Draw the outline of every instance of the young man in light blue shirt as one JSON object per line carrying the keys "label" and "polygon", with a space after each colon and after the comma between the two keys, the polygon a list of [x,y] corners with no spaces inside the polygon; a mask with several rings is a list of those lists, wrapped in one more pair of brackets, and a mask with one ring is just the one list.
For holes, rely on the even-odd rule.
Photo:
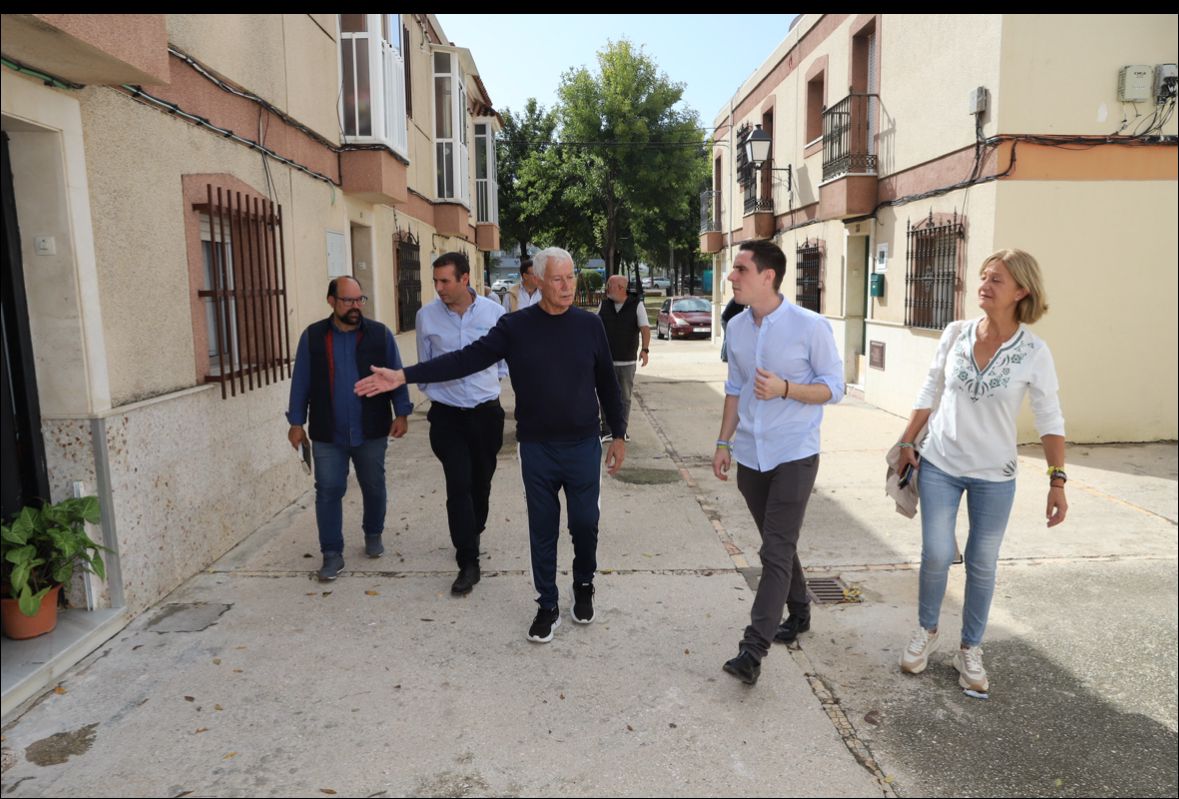
{"label": "young man in light blue shirt", "polygon": [[[735,299],[748,308],[731,319],[727,327],[728,375],[722,422],[713,462],[715,477],[726,481],[733,457],[738,461],[738,485],[763,539],[760,555],[763,571],[738,656],[724,663],[724,670],[751,686],[757,682],[761,663],[774,639],[789,642],[810,628],[810,612],[805,580],[797,551],[799,534],[817,472],[823,404],[838,402],[844,395],[843,364],[829,323],[824,317],[786,301],[779,291],[787,263],[783,251],[771,242],[753,241],[742,244],[729,275]],[[785,606],[789,607],[790,617],[778,627]]]}
{"label": "young man in light blue shirt", "polygon": [[[446,482],[448,523],[459,572],[451,588],[453,595],[468,595],[480,579],[479,544],[488,516],[490,488],[502,444],[505,414],[499,401],[501,380],[507,369],[502,361],[465,377],[443,382],[419,384],[422,391],[432,400],[428,414],[431,448],[442,464]],[[478,297],[470,287],[470,265],[465,253],[450,251],[433,262],[433,280],[437,299],[419,310],[415,319],[419,363],[459,350],[484,336],[506,312],[503,307],[488,298]]]}

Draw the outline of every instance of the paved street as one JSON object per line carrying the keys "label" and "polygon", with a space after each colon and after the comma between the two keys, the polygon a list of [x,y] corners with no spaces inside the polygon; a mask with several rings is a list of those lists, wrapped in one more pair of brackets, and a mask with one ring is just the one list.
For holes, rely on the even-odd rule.
{"label": "paved street", "polygon": [[[569,572],[560,576],[564,622],[549,646],[524,640],[533,611],[523,499],[510,420],[492,495],[492,522],[483,538],[483,580],[466,599],[448,594],[455,571],[446,527],[441,469],[429,450],[423,406],[414,414],[408,438],[390,444],[390,507],[384,559],[363,558],[356,484],[346,497],[347,570],[335,584],[321,585],[310,576],[319,563],[310,489],[299,501],[115,636],[4,727],[4,796],[554,795],[986,796],[1173,795],[1177,794],[1177,458],[1175,444],[1070,447],[1069,520],[1046,531],[1040,447],[1024,448],[1019,487],[984,649],[993,687],[987,702],[963,696],[945,650],[921,676],[900,675],[895,663],[915,624],[920,525],[896,514],[883,492],[883,455],[904,421],[851,398],[827,411],[819,476],[799,550],[812,576],[836,576],[860,592],[860,603],[818,606],[797,650],[776,646],[752,690],[720,672],[747,620],[759,569],[757,533],[734,483],[713,479],[710,466],[722,399],[723,367],[709,342],[658,342],[638,379],[627,460],[618,479],[603,478],[597,621],[588,627],[569,623]],[[961,607],[962,569],[953,568],[941,626],[955,632]],[[565,538],[559,564],[567,571],[573,554]]]}

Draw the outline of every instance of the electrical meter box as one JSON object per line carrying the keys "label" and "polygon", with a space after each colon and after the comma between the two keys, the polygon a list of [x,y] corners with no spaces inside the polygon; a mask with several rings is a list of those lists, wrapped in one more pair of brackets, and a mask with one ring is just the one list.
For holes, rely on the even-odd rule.
{"label": "electrical meter box", "polygon": [[1155,69],[1154,95],[1157,103],[1176,96],[1176,86],[1179,75],[1176,64],[1159,64]]}
{"label": "electrical meter box", "polygon": [[987,109],[989,94],[988,89],[984,87],[978,87],[971,91],[969,99],[969,114],[974,115],[985,113]]}
{"label": "electrical meter box", "polygon": [[1118,100],[1125,102],[1146,102],[1153,99],[1153,88],[1154,68],[1149,65],[1129,65],[1123,67],[1119,73],[1118,88]]}

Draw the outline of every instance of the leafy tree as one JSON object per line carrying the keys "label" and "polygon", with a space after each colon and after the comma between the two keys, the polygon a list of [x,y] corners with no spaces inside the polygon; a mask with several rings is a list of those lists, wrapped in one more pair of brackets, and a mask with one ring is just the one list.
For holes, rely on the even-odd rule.
{"label": "leafy tree", "polygon": [[536,168],[528,166],[533,160],[545,158],[553,143],[556,120],[553,110],[547,111],[531,97],[520,114],[515,116],[509,108],[502,111],[503,129],[496,143],[499,191],[500,229],[504,242],[515,242],[521,257],[527,256],[526,247],[529,242],[537,240],[537,235],[542,229],[553,226],[552,213],[546,214],[546,208],[530,201],[530,195],[537,178]]}
{"label": "leafy tree", "polygon": [[591,235],[612,273],[617,273],[621,260],[636,262],[639,252],[654,247],[654,230],[668,218],[678,218],[699,181],[702,153],[698,114],[677,107],[683,95],[683,84],[672,82],[642,50],[625,39],[610,43],[598,53],[598,71],[595,75],[585,68],[569,70],[562,77],[558,110],[563,154],[549,161],[547,175],[564,188],[564,198],[580,211],[573,239]]}

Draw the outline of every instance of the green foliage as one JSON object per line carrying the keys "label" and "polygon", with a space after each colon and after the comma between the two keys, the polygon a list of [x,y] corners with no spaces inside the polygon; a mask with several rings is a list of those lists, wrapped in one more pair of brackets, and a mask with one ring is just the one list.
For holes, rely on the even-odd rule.
{"label": "green foliage", "polygon": [[95,496],[68,499],[39,508],[24,507],[9,525],[0,525],[0,561],[5,591],[18,601],[21,612],[29,616],[35,615],[44,597],[55,585],[69,583],[77,567],[105,578],[105,567],[99,551],[110,551],[91,540],[85,532],[85,523],[98,523],[100,516],[99,502]]}
{"label": "green foliage", "polygon": [[534,194],[551,184],[546,178],[548,166],[535,164],[551,156],[556,121],[555,114],[539,106],[535,98],[530,98],[522,112],[515,114],[509,109],[502,111],[503,129],[497,141],[497,177],[499,184],[499,206],[501,237],[505,244],[513,242],[521,256],[526,255],[526,244],[538,239],[541,230],[552,226],[555,210],[547,204],[536,201]]}
{"label": "green foliage", "polygon": [[644,52],[625,39],[609,43],[599,53],[597,75],[585,68],[570,70],[562,76],[558,114],[563,145],[550,178],[564,189],[565,198],[579,213],[573,215],[572,239],[591,238],[606,261],[609,272],[615,272],[619,261],[635,262],[642,252],[666,250],[670,222],[689,218],[698,197],[701,178],[709,169],[696,111],[681,108],[683,84],[672,82]]}
{"label": "green foliage", "polygon": [[601,290],[604,284],[604,280],[601,274],[597,270],[582,270],[578,277],[578,282],[585,287],[588,291],[595,292]]}

